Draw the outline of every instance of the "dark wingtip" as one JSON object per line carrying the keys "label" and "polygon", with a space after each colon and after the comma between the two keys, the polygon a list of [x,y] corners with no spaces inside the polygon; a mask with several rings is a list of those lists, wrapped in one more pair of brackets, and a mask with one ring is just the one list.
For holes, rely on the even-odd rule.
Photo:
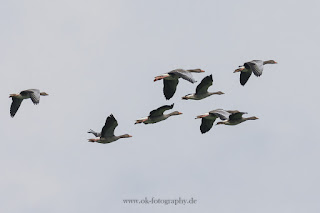
{"label": "dark wingtip", "polygon": [[209,131],[207,130],[208,131],[203,130],[200,130],[203,135],[205,133]]}

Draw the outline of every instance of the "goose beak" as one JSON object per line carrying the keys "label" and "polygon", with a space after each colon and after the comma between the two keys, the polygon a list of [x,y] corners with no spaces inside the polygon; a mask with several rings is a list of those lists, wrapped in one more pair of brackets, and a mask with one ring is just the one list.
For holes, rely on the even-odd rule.
{"label": "goose beak", "polygon": [[233,73],[240,72],[244,69],[242,68],[238,68],[240,69],[236,69]]}
{"label": "goose beak", "polygon": [[207,116],[208,115],[200,115],[195,118],[196,119],[201,119]]}
{"label": "goose beak", "polygon": [[200,70],[200,72],[206,72],[204,70]]}
{"label": "goose beak", "polygon": [[180,112],[177,114],[181,115],[179,114],[184,114]]}
{"label": "goose beak", "polygon": [[160,80],[164,78],[161,76],[156,76],[154,80],[154,82]]}

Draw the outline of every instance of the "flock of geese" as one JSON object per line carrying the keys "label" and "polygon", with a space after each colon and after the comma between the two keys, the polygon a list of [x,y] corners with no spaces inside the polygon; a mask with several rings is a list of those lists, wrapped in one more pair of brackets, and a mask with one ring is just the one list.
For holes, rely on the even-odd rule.
{"label": "flock of geese", "polygon": [[[236,125],[249,120],[259,119],[255,116],[246,118],[242,117],[247,112],[241,112],[237,110],[232,110],[216,109],[196,117],[195,119],[202,119],[200,129],[201,133],[206,133],[211,129],[216,119],[222,120],[215,125],[225,124],[223,125]],[[176,69],[166,73],[155,77],[154,81],[163,80],[163,92],[166,99],[167,100],[171,99],[175,93],[180,78],[181,78],[192,83],[196,82],[191,73],[201,73],[205,71],[198,69],[192,69],[188,70],[180,69]],[[87,133],[91,133],[96,136],[96,138],[88,139],[89,142],[110,143],[122,138],[128,138],[133,136],[127,134],[116,136],[114,135],[114,131],[118,124],[118,122],[112,114],[107,117],[105,124],[100,133],[90,129]],[[244,86],[246,84],[252,73],[257,77],[261,76],[265,64],[277,64],[274,60],[263,61],[261,60],[254,60],[245,63],[233,72],[240,72],[240,84]],[[10,109],[11,118],[15,116],[23,100],[30,98],[35,105],[40,103],[40,96],[47,96],[48,94],[37,89],[30,89],[19,92],[19,94],[10,94],[9,98],[12,98],[12,103]],[[136,120],[135,124],[143,123],[146,124],[153,124],[165,120],[170,117],[176,115],[181,115],[182,113],[178,111],[175,111],[165,115],[164,112],[173,108],[174,104],[171,105],[165,105],[151,111],[147,117]],[[221,91],[215,92],[208,92],[208,88],[213,84],[212,74],[204,78],[196,88],[195,93],[183,96],[182,99],[186,100],[190,99],[195,100],[200,100],[208,97],[212,95],[220,95],[225,94]]]}

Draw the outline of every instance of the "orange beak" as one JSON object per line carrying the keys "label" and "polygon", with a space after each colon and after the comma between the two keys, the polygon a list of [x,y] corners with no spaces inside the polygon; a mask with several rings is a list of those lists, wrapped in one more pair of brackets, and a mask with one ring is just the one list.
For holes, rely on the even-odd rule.
{"label": "orange beak", "polygon": [[232,73],[240,72],[245,69],[242,67],[237,69]]}
{"label": "orange beak", "polygon": [[156,78],[155,76],[154,82],[160,80],[164,78],[161,76],[157,76]]}

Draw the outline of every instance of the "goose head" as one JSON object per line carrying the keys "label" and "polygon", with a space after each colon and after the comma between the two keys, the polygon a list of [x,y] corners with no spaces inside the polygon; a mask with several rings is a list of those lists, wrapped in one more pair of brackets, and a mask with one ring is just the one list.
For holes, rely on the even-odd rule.
{"label": "goose head", "polygon": [[238,66],[240,67],[233,72],[233,73],[240,72],[244,70],[246,68],[243,66]]}
{"label": "goose head", "polygon": [[263,64],[277,64],[277,62],[273,60],[267,60],[269,61],[264,61]]}
{"label": "goose head", "polygon": [[144,118],[143,118],[136,120],[135,124],[143,123],[144,121],[148,120],[148,117]]}
{"label": "goose head", "polygon": [[174,112],[169,113],[168,116],[179,115],[184,114],[178,111],[174,111]]}
{"label": "goose head", "polygon": [[215,94],[219,95],[226,94],[221,91],[219,91],[217,92],[212,93]]}
{"label": "goose head", "polygon": [[49,95],[45,92],[41,92],[40,95],[43,96],[47,96]]}
{"label": "goose head", "polygon": [[182,99],[185,100],[191,99],[193,96],[193,94],[189,94],[184,96],[183,95]]}
{"label": "goose head", "polygon": [[205,114],[200,115],[195,118],[195,119],[199,119],[209,116],[209,113],[205,113]]}
{"label": "goose head", "polygon": [[254,116],[252,117],[245,118],[245,120],[256,120],[260,118]]}
{"label": "goose head", "polygon": [[96,142],[100,140],[100,138],[96,138],[92,139],[88,139],[88,142]]}
{"label": "goose head", "polygon": [[10,93],[9,98],[20,96],[19,94],[11,94]]}
{"label": "goose head", "polygon": [[132,137],[132,136],[128,134],[125,134],[123,135],[118,136],[121,138],[127,138]]}
{"label": "goose head", "polygon": [[162,79],[170,76],[170,75],[166,73],[167,74],[165,74],[158,76],[155,77],[154,82],[159,80],[163,80]]}

